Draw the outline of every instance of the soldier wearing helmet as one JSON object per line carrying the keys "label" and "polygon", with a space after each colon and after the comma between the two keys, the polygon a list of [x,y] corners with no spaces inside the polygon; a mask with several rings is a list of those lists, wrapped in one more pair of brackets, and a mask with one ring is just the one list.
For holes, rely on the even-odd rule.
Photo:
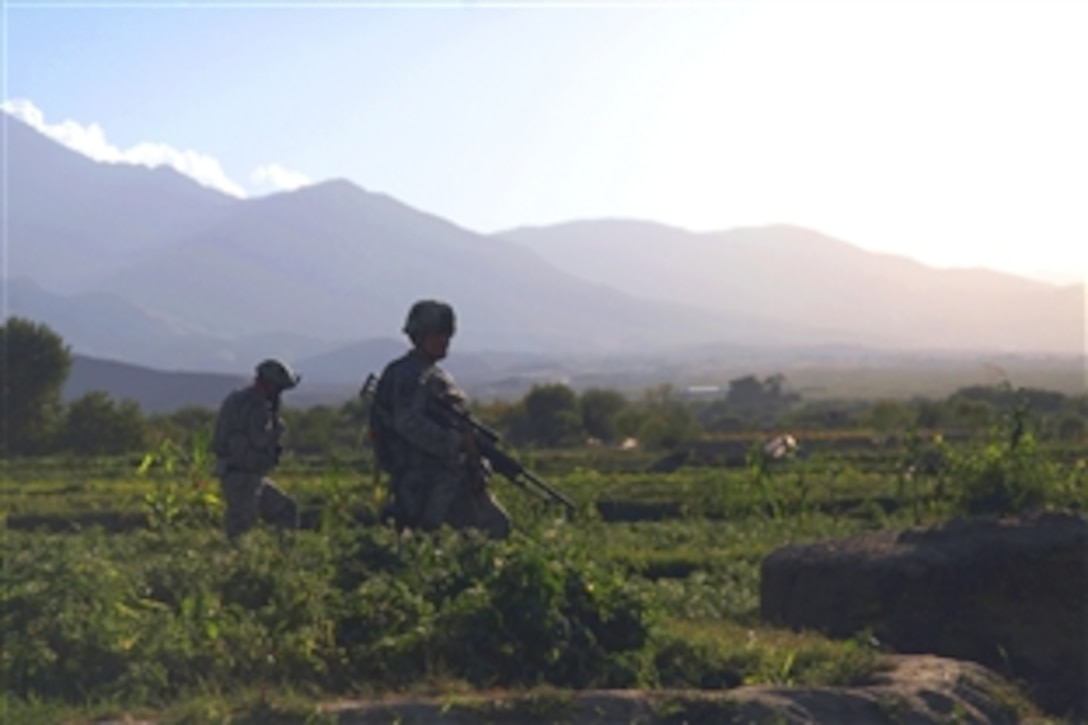
{"label": "soldier wearing helmet", "polygon": [[262,520],[290,530],[297,529],[299,524],[298,506],[294,499],[282,491],[267,475],[279,463],[285,426],[279,414],[280,398],[283,392],[297,386],[302,378],[283,361],[269,358],[256,365],[253,384],[229,394],[220,406],[211,447],[217,458],[216,473],[220,480],[226,504],[225,527],[228,538],[233,540]]}
{"label": "soldier wearing helmet", "polygon": [[510,517],[487,487],[487,466],[480,466],[471,437],[454,429],[433,414],[432,398],[465,399],[451,376],[437,364],[447,356],[456,325],[453,308],[445,302],[427,299],[416,302],[410,309],[403,330],[413,345],[407,353],[387,365],[380,376],[372,406],[371,428],[380,465],[391,475],[391,500],[387,510],[400,526],[433,530],[445,523],[458,528],[478,528],[495,538],[505,538],[510,532]]}

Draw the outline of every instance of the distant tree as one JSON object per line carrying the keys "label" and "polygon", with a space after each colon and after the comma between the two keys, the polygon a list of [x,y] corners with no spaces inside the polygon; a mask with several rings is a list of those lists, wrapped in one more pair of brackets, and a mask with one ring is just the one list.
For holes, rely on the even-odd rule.
{"label": "distant tree", "polygon": [[782,373],[776,373],[765,378],[762,385],[764,396],[778,401],[787,395],[785,388],[787,383],[786,378]]}
{"label": "distant tree", "polygon": [[476,401],[470,401],[469,408],[474,417],[485,425],[501,432],[508,430],[509,420],[516,410],[521,407],[519,403],[500,399],[494,399],[486,402]]}
{"label": "distant tree", "polygon": [[523,398],[510,405],[503,411],[499,420],[501,428],[508,442],[516,446],[533,444],[535,440],[534,433]]}
{"label": "distant tree", "polygon": [[369,407],[356,397],[341,405],[336,410],[336,414],[332,423],[331,437],[327,444],[328,449],[338,454],[342,453],[350,456],[359,454],[370,445],[369,438]]}
{"label": "distant tree", "polygon": [[991,402],[983,399],[955,398],[950,400],[951,416],[957,424],[975,429],[984,429],[996,419],[996,414],[994,406]]}
{"label": "distant tree", "polygon": [[562,384],[533,385],[523,400],[529,436],[533,442],[544,446],[553,447],[569,444],[580,441],[584,434],[577,395],[570,387]]}
{"label": "distant tree", "polygon": [[616,439],[617,434],[616,421],[617,414],[627,406],[628,401],[619,391],[597,388],[591,388],[586,390],[581,394],[579,403],[582,417],[582,424],[587,434],[605,442],[610,442]]}
{"label": "distant tree", "polygon": [[756,375],[747,375],[730,381],[726,399],[727,405],[743,414],[749,414],[757,411],[764,401],[764,387]]}
{"label": "distant tree", "polygon": [[622,439],[625,438],[633,438],[637,439],[644,423],[648,417],[648,413],[644,406],[638,405],[629,405],[622,410],[618,412],[614,420],[617,436]]}
{"label": "distant tree", "polygon": [[730,381],[725,400],[728,408],[743,418],[766,423],[775,421],[792,406],[801,400],[800,395],[786,391],[787,383],[785,376],[781,374],[772,374],[761,381],[756,375],[747,375]]}
{"label": "distant tree", "polygon": [[1021,388],[1018,392],[1019,397],[1026,402],[1030,409],[1039,413],[1050,414],[1060,411],[1066,403],[1066,396],[1059,392],[1035,388]]}
{"label": "distant tree", "polygon": [[336,431],[340,417],[339,411],[331,406],[317,405],[301,410],[284,410],[284,417],[287,424],[287,444],[292,451],[301,454],[326,454],[331,452],[337,439]]}
{"label": "distant tree", "polygon": [[698,438],[702,430],[690,409],[682,405],[672,406],[649,410],[641,423],[636,436],[642,446],[650,449],[661,448],[674,448]]}
{"label": "distant tree", "polygon": [[1067,410],[1077,413],[1088,418],[1088,394],[1082,394],[1070,400],[1067,406]]}
{"label": "distant tree", "polygon": [[187,406],[169,413],[161,413],[149,416],[146,421],[148,444],[153,447],[166,440],[172,441],[189,451],[199,437],[206,441],[210,440],[217,411],[205,406]]}
{"label": "distant tree", "polygon": [[949,396],[949,400],[961,400],[983,401],[998,409],[1011,408],[1015,401],[1015,393],[1009,382],[1005,381],[996,385],[972,385],[959,388]]}
{"label": "distant tree", "polygon": [[836,400],[821,400],[804,403],[784,416],[782,423],[790,428],[812,430],[837,430],[856,428],[868,409],[868,405],[862,401]]}
{"label": "distant tree", "polygon": [[744,420],[732,410],[723,398],[718,398],[699,408],[696,415],[699,422],[705,431],[715,433],[744,431],[745,425]]}
{"label": "distant tree", "polygon": [[862,424],[882,433],[888,433],[898,430],[906,430],[914,420],[914,413],[908,405],[900,401],[892,400],[877,400],[861,418]]}
{"label": "distant tree", "polygon": [[174,411],[167,416],[169,420],[183,430],[194,432],[202,428],[210,430],[214,426],[217,410],[204,406],[184,406]]}
{"label": "distant tree", "polygon": [[949,417],[949,411],[947,406],[941,402],[925,399],[914,401],[915,413],[915,423],[919,428],[932,430],[940,427],[945,424]]}
{"label": "distant tree", "polygon": [[59,428],[62,415],[61,394],[71,368],[71,353],[60,336],[47,326],[17,317],[10,317],[0,329],[0,443],[4,455],[27,455],[45,452],[52,444]]}
{"label": "distant tree", "polygon": [[1068,398],[1062,393],[1045,389],[1025,387],[1015,388],[1007,382],[997,385],[974,385],[960,388],[950,396],[949,402],[961,400],[981,401],[989,404],[992,408],[1002,412],[1009,412],[1018,405],[1026,403],[1029,409],[1036,412],[1050,414],[1061,410],[1068,404]]}
{"label": "distant tree", "polygon": [[690,406],[686,405],[676,397],[673,386],[666,384],[647,389],[637,407],[641,414],[638,419],[638,428],[634,435],[645,448],[672,448],[695,439],[703,432]]}
{"label": "distant tree", "polygon": [[1057,435],[1061,440],[1070,441],[1078,441],[1084,437],[1088,424],[1083,416],[1075,413],[1068,413],[1061,418],[1057,425]]}
{"label": "distant tree", "polygon": [[114,455],[144,450],[147,442],[147,426],[142,412],[137,404],[129,400],[118,402],[102,391],[91,391],[72,402],[68,408],[62,438],[63,448],[81,456]]}

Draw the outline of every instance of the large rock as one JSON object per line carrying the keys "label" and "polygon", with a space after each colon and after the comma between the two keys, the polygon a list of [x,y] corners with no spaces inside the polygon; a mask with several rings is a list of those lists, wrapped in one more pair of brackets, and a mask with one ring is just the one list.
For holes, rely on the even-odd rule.
{"label": "large rock", "polygon": [[865,630],[899,653],[929,653],[977,662],[1026,685],[1035,702],[1053,713],[1085,715],[1088,648],[1088,519],[1078,514],[1040,514],[1013,520],[957,519],[942,526],[921,530],[875,532],[816,544],[791,546],[775,551],[762,562],[761,613],[765,622],[800,629],[815,629],[834,637],[848,637]]}

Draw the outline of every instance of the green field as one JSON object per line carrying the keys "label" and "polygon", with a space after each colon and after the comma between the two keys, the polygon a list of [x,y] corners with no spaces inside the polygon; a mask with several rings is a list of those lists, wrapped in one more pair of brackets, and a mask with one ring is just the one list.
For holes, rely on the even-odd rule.
{"label": "green field", "polygon": [[1036,443],[1030,436],[1013,447],[1002,440],[925,443],[940,446],[946,465],[930,473],[909,467],[923,445],[864,451],[819,449],[805,458],[776,462],[754,459],[741,468],[691,464],[669,474],[644,472],[653,454],[595,449],[531,452],[522,461],[578,502],[571,517],[498,478],[494,488],[516,520],[516,531],[508,542],[488,542],[469,532],[399,537],[374,519],[383,491],[366,457],[343,461],[289,459],[276,479],[304,505],[304,530],[286,539],[260,529],[232,548],[218,528],[221,502],[203,456],[74,460],[26,459],[6,462],[0,505],[4,512],[4,709],[9,721],[77,720],[124,712],[182,721],[243,721],[257,712],[305,713],[323,699],[394,692],[456,694],[479,690],[551,688],[721,688],[746,683],[851,685],[866,682],[880,666],[878,652],[862,633],[848,642],[768,628],[759,621],[759,562],[775,548],[872,530],[934,524],[960,513],[1009,512],[1026,506],[1083,511],[1088,490],[1082,447]]}

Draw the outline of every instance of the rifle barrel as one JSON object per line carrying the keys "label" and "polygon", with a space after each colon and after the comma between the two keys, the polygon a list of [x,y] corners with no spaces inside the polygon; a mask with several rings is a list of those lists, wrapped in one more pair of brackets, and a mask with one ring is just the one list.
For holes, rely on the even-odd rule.
{"label": "rifle barrel", "polygon": [[557,489],[548,484],[531,472],[523,468],[522,472],[528,480],[532,481],[535,485],[544,491],[554,500],[561,503],[573,512],[576,508],[576,504],[567,496]]}
{"label": "rifle barrel", "polygon": [[577,505],[567,496],[538,477],[513,458],[498,447],[501,437],[498,432],[477,420],[466,410],[456,402],[434,396],[433,400],[437,401],[442,410],[459,422],[468,426],[478,436],[477,445],[482,455],[489,460],[496,471],[512,482],[528,490],[529,486],[521,479],[522,475],[554,502],[560,503],[573,512]]}

